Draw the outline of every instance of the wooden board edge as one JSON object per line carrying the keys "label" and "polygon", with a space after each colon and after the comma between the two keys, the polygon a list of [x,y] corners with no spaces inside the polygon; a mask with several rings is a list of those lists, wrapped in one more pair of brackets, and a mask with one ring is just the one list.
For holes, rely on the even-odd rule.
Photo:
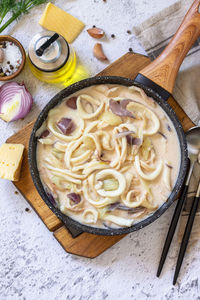
{"label": "wooden board edge", "polygon": [[[108,236],[96,235],[88,233],[83,233],[77,237],[76,238],[72,238],[70,233],[68,231],[65,226],[63,226],[54,232],[53,234],[56,239],[66,252],[70,253],[71,254],[92,259],[95,258],[111,247],[126,236],[126,234],[124,235],[112,236]],[[78,244],[78,249],[77,246],[77,242]]]}
{"label": "wooden board edge", "polygon": [[[53,232],[57,230],[58,229],[63,227],[63,223],[57,216],[56,218],[58,219],[59,223],[57,225],[53,226],[50,227],[46,221],[41,216],[38,211],[34,208],[32,204],[22,191],[20,190],[14,181],[12,182],[15,187],[20,193],[23,197],[28,203],[34,211],[37,214],[44,224],[48,229],[51,232]],[[55,215],[53,212],[53,216]],[[48,209],[51,211],[49,208]]]}

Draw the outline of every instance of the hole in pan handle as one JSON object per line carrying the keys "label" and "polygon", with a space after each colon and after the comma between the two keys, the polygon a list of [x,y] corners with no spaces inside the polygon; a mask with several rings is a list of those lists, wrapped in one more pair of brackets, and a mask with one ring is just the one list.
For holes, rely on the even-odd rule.
{"label": "hole in pan handle", "polygon": [[148,66],[141,70],[135,80],[145,85],[145,81],[144,77],[151,79],[146,81],[146,85],[153,89],[156,89],[155,92],[160,92],[160,95],[164,95],[164,99],[168,98],[166,92],[172,93],[178,71],[185,57],[192,46],[196,40],[200,35],[200,0],[195,0],[186,15],[182,23],[168,45],[160,55],[152,62]]}

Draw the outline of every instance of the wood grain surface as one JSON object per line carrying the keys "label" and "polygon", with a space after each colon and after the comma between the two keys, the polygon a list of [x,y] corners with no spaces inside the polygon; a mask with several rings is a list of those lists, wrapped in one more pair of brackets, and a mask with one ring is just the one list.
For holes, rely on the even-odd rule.
{"label": "wood grain surface", "polygon": [[[78,255],[91,258],[96,257],[124,237],[124,235],[120,236],[101,236],[85,233],[82,234],[76,238],[72,238],[70,234],[66,228],[58,218],[54,214],[40,197],[35,188],[29,171],[27,155],[29,139],[34,122],[34,121],[7,140],[8,143],[21,143],[25,145],[25,150],[20,181],[13,183],[23,195],[25,198],[38,214],[49,230],[54,232],[54,236],[67,252]],[[116,75],[129,78],[134,79],[138,72],[150,63],[150,60],[146,57],[139,54],[131,53],[127,53],[104,70],[99,75]],[[169,100],[170,105],[173,107],[183,126],[184,130],[187,130],[194,125],[175,100],[171,97]]]}

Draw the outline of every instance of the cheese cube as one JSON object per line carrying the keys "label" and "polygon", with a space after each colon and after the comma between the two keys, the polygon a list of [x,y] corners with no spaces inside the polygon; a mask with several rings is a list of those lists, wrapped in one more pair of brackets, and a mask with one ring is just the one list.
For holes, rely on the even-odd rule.
{"label": "cheese cube", "polygon": [[51,31],[53,31],[61,35],[66,39],[68,43],[72,43],[81,32],[85,26],[85,24],[76,18],[51,3],[48,3],[42,16],[39,22],[40,25],[47,29]]}
{"label": "cheese cube", "polygon": [[0,178],[6,179],[14,181],[18,181],[19,180],[21,167],[23,157],[24,145],[20,144],[2,144],[0,147]]}

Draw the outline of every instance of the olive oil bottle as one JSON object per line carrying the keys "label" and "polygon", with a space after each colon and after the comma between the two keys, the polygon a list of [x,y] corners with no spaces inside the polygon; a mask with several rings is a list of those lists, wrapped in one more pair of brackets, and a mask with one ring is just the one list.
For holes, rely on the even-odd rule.
{"label": "olive oil bottle", "polygon": [[73,83],[86,78],[90,75],[89,74],[85,67],[78,63],[75,51],[67,42],[63,37],[58,35],[53,32],[49,31],[44,31],[34,36],[29,45],[28,56],[28,60],[29,66],[34,76],[40,80],[48,83],[55,84],[62,86],[67,86]]}

